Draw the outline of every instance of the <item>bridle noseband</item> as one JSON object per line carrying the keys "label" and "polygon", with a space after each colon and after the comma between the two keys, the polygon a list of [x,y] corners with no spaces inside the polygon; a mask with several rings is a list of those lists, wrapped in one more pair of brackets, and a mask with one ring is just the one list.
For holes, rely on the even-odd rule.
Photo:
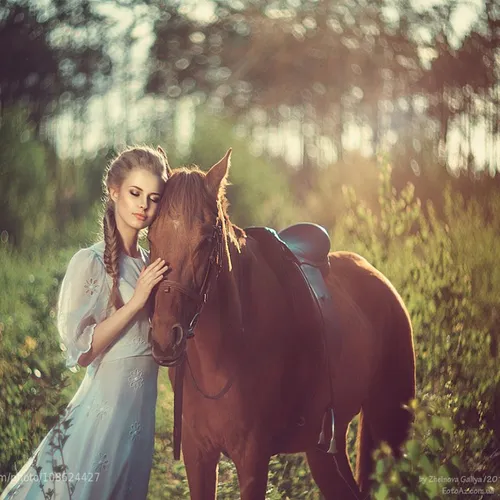
{"label": "bridle noseband", "polygon": [[197,291],[187,287],[176,281],[168,280],[163,280],[161,290],[165,293],[169,293],[174,289],[194,301],[197,305],[196,310],[190,322],[186,333],[183,328],[182,348],[177,356],[158,362],[162,366],[172,367],[180,364],[184,359],[186,352],[186,340],[194,337],[194,331],[203,308],[207,301],[211,287],[213,281],[218,279],[222,268],[223,244],[222,223],[219,217],[213,227],[213,232],[211,238],[212,246],[208,260],[208,265],[200,289]]}

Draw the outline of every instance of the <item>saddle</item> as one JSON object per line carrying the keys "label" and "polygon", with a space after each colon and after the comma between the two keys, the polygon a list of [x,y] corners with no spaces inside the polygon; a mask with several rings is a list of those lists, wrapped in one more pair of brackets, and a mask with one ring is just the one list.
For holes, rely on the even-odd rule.
{"label": "saddle", "polygon": [[[301,223],[290,226],[279,232],[267,227],[250,227],[245,229],[246,234],[256,240],[266,261],[275,274],[294,312],[296,324],[299,328],[319,329],[323,337],[335,342],[334,349],[338,354],[340,347],[340,338],[338,329],[334,329],[335,319],[335,313],[333,301],[324,279],[329,271],[328,253],[330,249],[330,239],[325,229],[318,225],[310,223]],[[337,332],[333,336],[329,334],[332,330]]]}

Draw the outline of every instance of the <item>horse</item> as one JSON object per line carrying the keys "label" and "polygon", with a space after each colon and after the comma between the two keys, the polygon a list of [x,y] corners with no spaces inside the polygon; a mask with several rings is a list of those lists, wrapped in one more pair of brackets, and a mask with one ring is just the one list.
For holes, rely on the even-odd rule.
{"label": "horse", "polygon": [[[319,332],[312,328],[298,328],[296,316],[291,311],[280,284],[255,241],[229,219],[226,192],[231,155],[230,151],[205,173],[196,166],[168,169],[169,175],[156,218],[148,233],[151,261],[161,256],[170,268],[152,294],[152,355],[159,365],[168,366],[171,383],[179,382],[182,401],[182,450],[191,498],[195,500],[216,499],[218,462],[223,453],[235,463],[242,500],[265,499],[270,457],[277,454],[305,452],[312,477],[326,499],[368,498],[373,466],[372,451],[384,440],[398,457],[413,420],[407,404],[415,395],[415,357],[411,321],[402,299],[388,279],[359,255],[342,250],[328,253],[329,270],[325,280],[337,311],[336,331],[327,334],[341,337],[341,353],[328,348]],[[346,434],[351,420],[359,414],[355,479],[346,451]],[[328,453],[318,442],[319,433],[335,440],[336,453]],[[325,412],[333,400],[334,430],[325,423]],[[187,366],[185,378],[181,377],[181,366]]]}

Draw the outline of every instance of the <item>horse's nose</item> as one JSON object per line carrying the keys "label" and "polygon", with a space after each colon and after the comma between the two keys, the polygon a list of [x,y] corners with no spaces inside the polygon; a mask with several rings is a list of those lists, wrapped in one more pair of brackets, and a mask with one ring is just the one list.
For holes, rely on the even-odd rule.
{"label": "horse's nose", "polygon": [[171,331],[172,333],[172,337],[175,347],[177,347],[182,343],[184,335],[183,334],[183,327],[178,323],[173,326]]}

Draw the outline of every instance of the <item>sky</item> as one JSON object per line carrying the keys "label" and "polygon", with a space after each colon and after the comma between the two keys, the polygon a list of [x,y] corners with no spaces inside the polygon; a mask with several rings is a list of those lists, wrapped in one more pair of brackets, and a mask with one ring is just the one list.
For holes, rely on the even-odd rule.
{"label": "sky", "polygon": [[[463,38],[463,36],[469,32],[471,27],[478,17],[478,13],[484,11],[484,0],[460,0],[452,16],[451,21],[459,38]],[[423,11],[427,10],[433,6],[439,5],[445,3],[440,0],[412,0],[412,3],[417,11]]]}

